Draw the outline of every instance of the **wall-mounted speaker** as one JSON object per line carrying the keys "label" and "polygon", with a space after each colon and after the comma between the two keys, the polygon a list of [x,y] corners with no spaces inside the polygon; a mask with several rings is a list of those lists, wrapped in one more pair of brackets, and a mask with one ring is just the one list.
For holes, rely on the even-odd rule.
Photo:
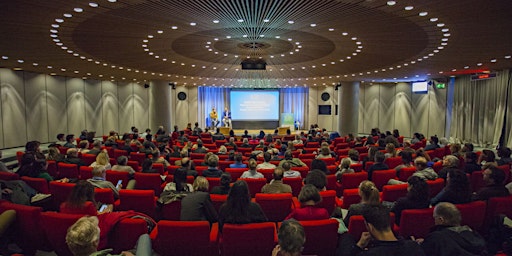
{"label": "wall-mounted speaker", "polygon": [[187,96],[188,95],[184,92],[179,92],[177,95],[178,100],[182,101],[186,100]]}
{"label": "wall-mounted speaker", "polygon": [[330,94],[326,92],[325,92],[321,94],[321,99],[324,101],[328,101],[330,98]]}

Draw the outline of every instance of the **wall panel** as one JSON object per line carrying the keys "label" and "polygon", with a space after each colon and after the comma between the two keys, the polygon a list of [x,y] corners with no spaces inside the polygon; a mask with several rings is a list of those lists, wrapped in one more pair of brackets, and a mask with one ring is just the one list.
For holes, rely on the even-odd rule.
{"label": "wall panel", "polygon": [[425,134],[425,136],[428,136],[429,118],[429,106],[430,102],[428,94],[422,94],[412,93],[412,106],[411,127],[412,133],[417,132]]}
{"label": "wall panel", "polygon": [[131,84],[133,90],[133,94],[134,120],[134,125],[138,128],[141,133],[145,131],[148,128],[152,129],[153,133],[157,130],[153,130],[157,127],[149,127],[149,90],[145,89],[143,86],[136,83]]}
{"label": "wall panel", "polygon": [[119,103],[117,93],[117,85],[109,81],[102,81],[102,114],[103,130],[103,134],[108,134],[109,130],[114,130],[120,132],[125,132],[119,130],[119,123],[118,119],[119,113]]}
{"label": "wall panel", "polygon": [[358,117],[359,115],[358,122],[358,133],[368,133],[369,131],[365,125],[366,125],[364,121],[365,113],[366,113],[364,108],[365,104],[365,97],[366,89],[369,85],[365,83],[361,83],[360,85],[359,98]]}
{"label": "wall panel", "polygon": [[305,123],[301,125],[302,127],[300,128],[307,130],[309,130],[310,125],[312,124],[316,124],[319,122],[318,115],[318,105],[319,89],[316,87],[310,87],[308,104],[309,104],[308,123]]}
{"label": "wall panel", "polygon": [[25,72],[25,96],[27,125],[27,140],[37,140],[43,142],[50,141],[48,130],[47,95],[46,86],[46,78],[44,74],[40,74]]}
{"label": "wall panel", "polygon": [[102,110],[102,101],[101,81],[95,80],[85,80],[84,92],[85,122],[85,128],[89,131],[95,131],[97,136],[103,135]]}
{"label": "wall panel", "polygon": [[429,91],[430,101],[429,108],[429,118],[428,135],[436,135],[440,138],[445,136],[445,132],[446,110],[446,90],[438,90],[432,87]]}
{"label": "wall panel", "polygon": [[[188,123],[196,123],[191,117],[193,116],[189,113],[198,111],[192,111],[189,106],[190,100],[190,96],[186,87],[181,86],[177,86],[176,90],[170,90],[171,95],[170,97],[174,100],[175,104],[175,114],[176,116],[175,121],[175,125],[178,125],[179,129],[185,129]],[[187,100],[182,101],[177,99],[177,95],[179,92],[183,92],[187,94]],[[223,109],[219,109],[218,108],[217,113],[219,113],[219,120]],[[169,127],[169,131],[170,129],[172,127]]]}
{"label": "wall panel", "polygon": [[119,134],[131,131],[131,126],[135,126],[134,121],[134,105],[133,88],[132,84],[124,82],[119,82],[117,86],[118,97],[119,107],[119,120],[118,118],[119,126]]}
{"label": "wall panel", "polygon": [[394,109],[394,117],[395,117],[393,129],[398,129],[401,135],[407,137],[412,137],[411,130],[411,120],[412,110],[411,103],[412,105],[411,98],[411,88],[409,84],[405,83],[399,83],[395,86],[396,90]]}
{"label": "wall panel", "polygon": [[86,127],[85,118],[85,108],[84,85],[84,80],[77,78],[67,78],[66,83],[67,105],[66,111],[68,123],[68,134],[74,134],[76,139],[79,136],[81,131]]}
{"label": "wall panel", "polygon": [[369,133],[372,128],[379,127],[379,109],[380,85],[374,85],[370,85],[365,87],[364,100],[364,116],[363,118],[365,123],[364,126],[365,128],[364,133]]}
{"label": "wall panel", "polygon": [[60,133],[67,134],[68,130],[68,125],[66,110],[67,106],[66,103],[66,84],[65,78],[61,77],[53,76],[46,76],[47,94],[48,129],[50,141],[56,141],[56,135]]}
{"label": "wall panel", "polygon": [[4,143],[4,147],[14,147],[21,144],[24,145],[26,141],[27,136],[25,100],[24,97],[25,90],[23,76],[23,72],[14,71],[6,69],[0,69],[0,76],[2,79],[1,83],[2,117],[2,129],[4,133],[3,137]]}
{"label": "wall panel", "polygon": [[394,111],[395,103],[394,105],[395,95],[395,86],[387,84],[388,85],[380,85],[379,104],[379,127],[382,132],[387,131],[391,131],[394,127],[394,119],[395,121]]}
{"label": "wall panel", "polygon": [[187,89],[187,98],[189,106],[189,119],[192,124],[199,121],[198,118],[198,91],[197,87],[186,87]]}

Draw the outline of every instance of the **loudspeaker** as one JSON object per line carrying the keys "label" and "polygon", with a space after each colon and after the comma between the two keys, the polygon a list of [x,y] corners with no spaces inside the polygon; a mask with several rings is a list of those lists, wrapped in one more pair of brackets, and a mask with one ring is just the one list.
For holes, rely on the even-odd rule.
{"label": "loudspeaker", "polygon": [[326,92],[325,92],[321,94],[321,99],[324,101],[328,101],[330,98],[330,94]]}
{"label": "loudspeaker", "polygon": [[341,88],[341,83],[337,83],[339,84],[336,84],[335,89],[335,91],[338,91],[339,89],[340,86]]}
{"label": "loudspeaker", "polygon": [[187,94],[184,92],[179,92],[177,95],[178,100],[182,101],[185,100],[186,100]]}
{"label": "loudspeaker", "polygon": [[144,88],[146,88],[146,89],[150,87],[150,85],[148,84],[144,84]]}
{"label": "loudspeaker", "polygon": [[241,65],[241,69],[244,70],[265,70],[266,68],[266,62],[263,60],[255,60],[250,59],[242,61]]}
{"label": "loudspeaker", "polygon": [[169,86],[171,86],[174,91],[176,88],[176,84],[172,82],[171,83],[170,81]]}

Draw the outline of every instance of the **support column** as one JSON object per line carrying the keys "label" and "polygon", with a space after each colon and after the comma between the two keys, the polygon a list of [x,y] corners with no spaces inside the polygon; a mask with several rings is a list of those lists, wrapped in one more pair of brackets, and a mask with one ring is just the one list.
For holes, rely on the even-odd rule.
{"label": "support column", "polygon": [[164,129],[168,132],[172,131],[173,129],[174,108],[175,108],[173,93],[174,92],[168,84],[168,81],[153,80],[150,84],[150,102],[149,106],[150,120],[150,125],[154,130],[159,126],[164,126]]}
{"label": "support column", "polygon": [[359,97],[360,83],[356,81],[352,82],[341,82],[341,86],[338,90],[338,131],[342,137],[350,133],[357,135],[358,131],[359,107]]}

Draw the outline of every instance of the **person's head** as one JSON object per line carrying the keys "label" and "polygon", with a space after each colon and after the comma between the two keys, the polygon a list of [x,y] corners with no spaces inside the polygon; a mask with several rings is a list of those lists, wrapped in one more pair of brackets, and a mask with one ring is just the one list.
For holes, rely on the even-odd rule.
{"label": "person's head", "polygon": [[385,149],[387,153],[389,153],[393,154],[395,151],[395,145],[392,143],[388,143],[387,142],[386,147]]}
{"label": "person's head", "polygon": [[243,138],[242,143],[244,144],[248,144],[249,142],[248,138]]}
{"label": "person's head", "polygon": [[67,157],[70,158],[74,158],[78,157],[78,152],[76,148],[69,148],[66,152]]}
{"label": "person's head", "polygon": [[378,150],[375,154],[375,162],[378,163],[383,163],[385,159],[385,154],[383,152],[379,151]]}
{"label": "person's head", "polygon": [[78,145],[79,148],[83,149],[87,149],[89,146],[89,142],[86,140],[81,140],[79,144]]}
{"label": "person's head", "polygon": [[60,141],[64,141],[65,134],[61,133],[60,133],[58,134],[57,135],[57,140]]}
{"label": "person's head", "polygon": [[243,158],[242,153],[238,152],[236,154],[235,152],[234,158],[235,162],[240,163],[242,162]]}
{"label": "person's head", "polygon": [[315,186],[319,191],[322,191],[326,189],[327,182],[327,178],[324,172],[323,172],[319,170],[311,170],[307,175],[304,182],[306,183],[304,184],[311,184]]}
{"label": "person's head", "polygon": [[310,184],[305,184],[302,188],[298,196],[298,199],[301,204],[309,203],[309,205],[314,205],[319,203],[322,199],[320,195],[319,191],[314,185]]}
{"label": "person's head", "polygon": [[460,161],[456,156],[450,155],[448,155],[444,157],[442,164],[445,167],[454,168],[458,168]]}
{"label": "person's head", "polygon": [[68,206],[72,207],[73,208],[79,208],[83,207],[86,202],[90,201],[96,204],[94,197],[94,186],[89,182],[85,180],[79,180],[76,184],[72,189],[70,194],[69,194],[67,202]]}
{"label": "person's head", "polygon": [[471,143],[465,143],[462,149],[463,152],[473,152],[474,148],[473,144]]}
{"label": "person's head", "polygon": [[382,205],[378,205],[373,207],[369,210],[364,212],[363,214],[368,232],[374,237],[376,237],[376,234],[381,234],[385,232],[391,232],[390,221],[389,209]]}
{"label": "person's head", "polygon": [[249,170],[256,171],[256,169],[257,165],[258,165],[256,160],[252,158],[250,158],[248,164]]}
{"label": "person's head", "polygon": [[497,155],[501,158],[510,158],[511,154],[511,149],[507,147],[502,147],[497,150]]}
{"label": "person's head", "polygon": [[98,246],[100,238],[100,231],[98,218],[95,216],[85,216],[77,220],[68,230],[65,239],[69,249],[75,256],[87,256],[97,251]]}
{"label": "person's head", "polygon": [[465,194],[470,193],[470,186],[469,181],[467,176],[463,171],[456,169],[450,169],[448,172],[446,182],[446,188],[460,194]]}
{"label": "person's head", "polygon": [[[276,167],[274,170],[273,175],[273,179],[276,180],[282,180],[284,173],[285,169],[282,167]],[[284,164],[283,165],[284,167]]]}
{"label": "person's head", "polygon": [[183,184],[185,184],[187,180],[187,171],[181,168],[179,168],[175,170],[173,180],[176,185],[177,190],[180,191],[184,188]]}
{"label": "person's head", "polygon": [[106,176],[106,171],[105,166],[101,165],[97,165],[97,166],[93,168],[92,173],[93,177],[100,177],[105,178]]}
{"label": "person's head", "polygon": [[495,185],[493,184],[499,185],[503,184],[503,183],[505,179],[505,175],[503,171],[498,168],[494,166],[490,166],[490,167],[483,171],[483,179],[486,183],[490,185]]}
{"label": "person's head", "polygon": [[485,150],[482,150],[481,159],[486,161],[487,162],[494,162],[495,160],[495,153],[492,151],[487,149],[483,149]]}
{"label": "person's head", "polygon": [[348,152],[348,157],[353,161],[359,161],[359,153],[358,151],[354,149],[350,149]]}
{"label": "person's head", "polygon": [[449,148],[452,155],[453,154],[461,152],[461,144],[457,143],[452,143],[454,144],[451,144]]}
{"label": "person's head", "polygon": [[350,167],[351,162],[349,158],[343,158],[341,161],[341,167],[344,169],[349,169]]}
{"label": "person's head", "polygon": [[454,204],[447,202],[442,202],[438,204],[437,204],[434,209],[433,214],[434,221],[436,225],[456,226],[460,226],[461,220],[461,216],[460,212]]}
{"label": "person's head", "polygon": [[197,139],[196,144],[197,142],[197,147],[199,148],[203,147],[203,143],[201,139]]}
{"label": "person's head", "polygon": [[197,191],[208,192],[209,184],[208,180],[205,177],[201,176],[197,176],[193,183],[193,187],[194,191]]}
{"label": "person's head", "polygon": [[227,148],[223,145],[222,144],[219,148],[218,152],[220,153],[218,154],[226,154],[227,152]]}
{"label": "person's head", "polygon": [[331,153],[329,148],[327,147],[323,147],[320,149],[320,153],[325,156],[330,155],[330,153]]}
{"label": "person's head", "polygon": [[100,151],[97,156],[96,158],[96,162],[97,164],[105,166],[105,165],[109,164],[109,157],[106,151]]}
{"label": "person's head", "polygon": [[230,186],[231,181],[232,177],[231,179],[231,174],[227,172],[223,172],[220,178],[220,185],[223,187],[229,188]]}
{"label": "person's head", "polygon": [[293,155],[291,151],[286,151],[284,155],[284,159],[287,160],[291,160],[293,159]]}
{"label": "person's head", "polygon": [[380,199],[379,192],[377,188],[373,182],[366,180],[362,182],[361,182],[359,186],[359,195],[361,196],[362,202],[372,205],[377,205],[380,203]]}
{"label": "person's head", "polygon": [[475,152],[471,151],[467,151],[469,152],[465,152],[464,158],[466,163],[476,163],[478,159],[478,155]]}
{"label": "person's head", "polygon": [[188,169],[190,166],[191,162],[189,157],[185,157],[181,159],[181,166],[184,168]]}
{"label": "person's head", "polygon": [[414,164],[417,169],[418,170],[422,170],[426,168],[427,168],[427,161],[425,157],[419,156],[415,158],[414,163]]}
{"label": "person's head", "polygon": [[297,221],[293,219],[289,219],[282,222],[282,224],[278,232],[278,242],[281,249],[281,255],[292,256],[300,256],[305,242],[305,234],[304,227]]}
{"label": "person's head", "polygon": [[117,159],[117,164],[123,166],[127,165],[128,159],[126,156],[119,156]]}
{"label": "person's head", "polygon": [[35,152],[36,150],[36,145],[35,141],[28,141],[25,146],[25,150],[28,152]]}
{"label": "person's head", "polygon": [[410,164],[412,161],[412,153],[408,151],[403,151],[400,153],[401,159],[403,164]]}
{"label": "person's head", "polygon": [[239,216],[247,214],[247,208],[250,203],[251,197],[247,183],[243,180],[237,180],[230,189],[226,203],[227,207],[232,211],[231,213],[235,215],[239,215]]}
{"label": "person's head", "polygon": [[216,168],[218,165],[219,160],[218,156],[217,156],[213,154],[208,158],[208,166],[214,168]]}
{"label": "person's head", "polygon": [[327,166],[325,162],[319,159],[313,159],[311,165],[311,170],[319,170],[325,173],[329,173],[328,172]]}
{"label": "person's head", "polygon": [[393,132],[393,136],[397,138],[400,136],[399,131],[398,129],[394,129]]}
{"label": "person's head", "polygon": [[429,189],[428,185],[425,180],[417,176],[412,176],[408,178],[407,182],[408,186],[407,191],[408,189],[407,197],[412,200],[414,201],[421,202],[425,202],[429,200]]}
{"label": "person's head", "polygon": [[269,162],[271,159],[271,154],[268,152],[266,152],[263,154],[264,162]]}
{"label": "person's head", "polygon": [[143,161],[142,168],[144,170],[151,170],[153,166],[153,161],[150,159],[146,159]]}
{"label": "person's head", "polygon": [[[48,150],[48,154],[51,156],[56,156],[60,154],[60,152],[58,148],[56,147],[49,147]],[[0,157],[1,159],[2,155],[0,152]]]}
{"label": "person's head", "polygon": [[74,135],[73,134],[70,134],[66,135],[66,141],[70,143],[72,143],[74,139]]}
{"label": "person's head", "polygon": [[283,162],[282,167],[283,171],[285,171],[285,172],[290,170],[291,168],[291,164],[288,162]]}
{"label": "person's head", "polygon": [[438,144],[439,140],[437,136],[431,136],[430,139],[430,143],[433,144]]}
{"label": "person's head", "polygon": [[368,157],[370,160],[371,161],[375,159],[375,154],[379,151],[377,147],[375,146],[370,146],[368,150]]}

